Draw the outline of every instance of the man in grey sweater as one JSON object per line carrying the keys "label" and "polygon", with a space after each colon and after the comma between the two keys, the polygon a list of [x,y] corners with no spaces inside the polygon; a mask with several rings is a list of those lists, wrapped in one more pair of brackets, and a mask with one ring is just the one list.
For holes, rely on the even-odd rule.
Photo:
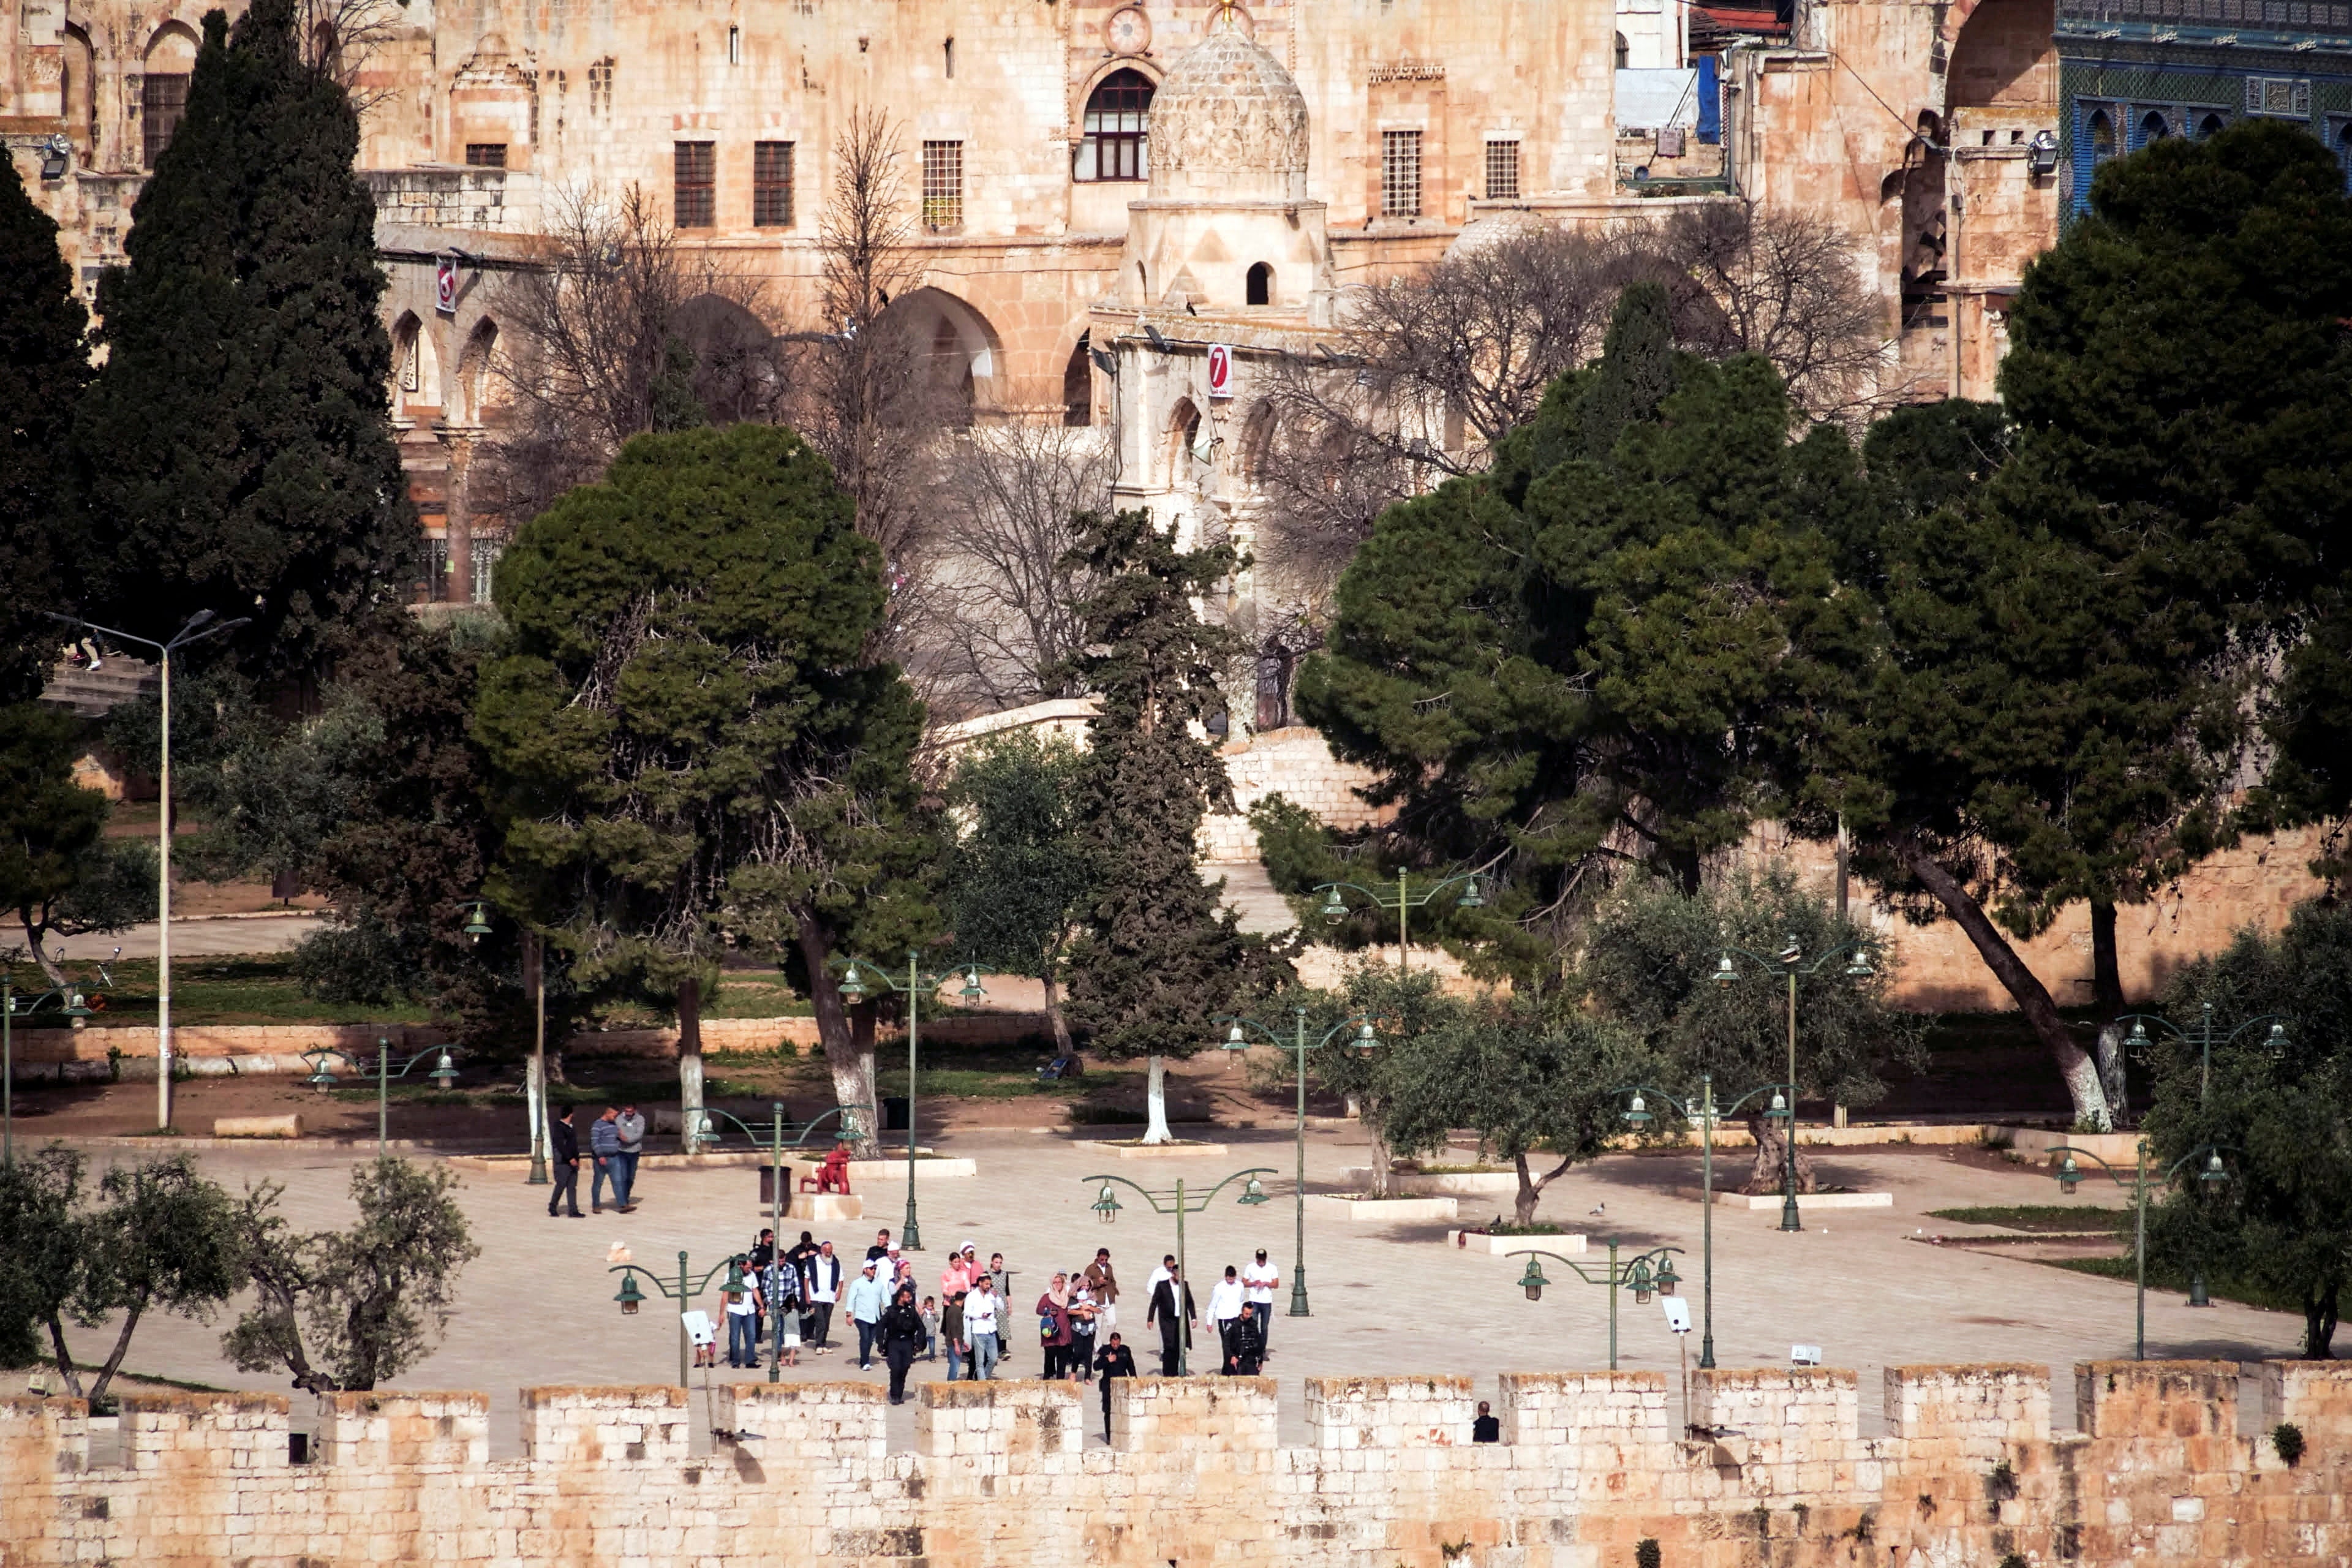
{"label": "man in grey sweater", "polygon": [[590,1126],[590,1147],[594,1167],[592,1184],[592,1212],[603,1213],[602,1193],[609,1180],[612,1186],[616,1208],[624,1205],[625,1198],[620,1168],[618,1138],[615,1124],[617,1111],[609,1105]]}
{"label": "man in grey sweater", "polygon": [[614,1130],[618,1140],[617,1194],[621,1213],[632,1212],[635,1208],[634,1187],[647,1121],[631,1102],[624,1105],[614,1121]]}

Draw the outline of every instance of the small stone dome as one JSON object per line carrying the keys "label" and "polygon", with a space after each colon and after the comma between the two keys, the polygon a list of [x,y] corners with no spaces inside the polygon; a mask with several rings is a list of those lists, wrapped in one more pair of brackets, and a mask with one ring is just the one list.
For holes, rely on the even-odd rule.
{"label": "small stone dome", "polygon": [[1179,58],[1155,92],[1150,110],[1150,200],[1228,204],[1235,202],[1304,202],[1307,157],[1307,105],[1296,81],[1277,59],[1241,31],[1229,17],[1201,43]]}
{"label": "small stone dome", "polygon": [[1444,254],[1445,259],[1454,260],[1475,255],[1508,240],[1557,233],[1555,226],[1535,214],[1520,209],[1509,209],[1480,216],[1466,226]]}

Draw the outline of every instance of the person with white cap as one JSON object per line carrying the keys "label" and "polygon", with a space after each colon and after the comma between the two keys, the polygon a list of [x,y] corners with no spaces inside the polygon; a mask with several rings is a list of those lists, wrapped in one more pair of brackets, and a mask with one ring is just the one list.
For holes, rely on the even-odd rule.
{"label": "person with white cap", "polygon": [[845,1304],[856,1326],[858,1339],[858,1369],[872,1369],[872,1353],[877,1342],[880,1320],[890,1300],[890,1287],[879,1278],[879,1264],[870,1258],[861,1267],[860,1276],[849,1285]]}

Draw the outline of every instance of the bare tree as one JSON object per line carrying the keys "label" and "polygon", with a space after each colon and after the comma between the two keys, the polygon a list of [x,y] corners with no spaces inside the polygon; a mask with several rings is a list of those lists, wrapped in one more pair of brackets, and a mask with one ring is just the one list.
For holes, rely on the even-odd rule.
{"label": "bare tree", "polygon": [[554,194],[549,206],[550,251],[546,266],[519,274],[500,302],[507,334],[491,367],[509,395],[509,415],[483,457],[485,508],[519,525],[576,484],[594,480],[630,436],[702,423],[715,412],[729,419],[766,418],[772,411],[778,382],[774,342],[759,321],[760,289],[707,251],[684,249],[650,195],[633,184],[614,197],[593,188]]}
{"label": "bare tree", "polygon": [[1012,425],[974,429],[957,443],[937,491],[941,521],[929,559],[931,622],[923,639],[940,662],[933,701],[944,717],[999,710],[1083,690],[1072,666],[1085,641],[1079,607],[1096,586],[1082,566],[1073,563],[1078,514],[1104,510],[1110,503],[1109,449],[1100,432],[1093,428]]}
{"label": "bare tree", "polygon": [[1880,303],[1861,275],[1850,237],[1835,225],[1807,213],[1761,210],[1755,202],[1723,202],[1684,210],[1652,242],[1675,295],[1675,331],[1683,346],[1714,359],[1751,352],[1770,359],[1798,406],[1818,420],[1858,414],[1874,405],[1886,353]]}
{"label": "bare tree", "polygon": [[367,79],[371,60],[406,28],[407,19],[398,0],[301,0],[298,18],[299,36],[305,63],[343,88],[355,113],[362,115],[395,94],[394,88]]}

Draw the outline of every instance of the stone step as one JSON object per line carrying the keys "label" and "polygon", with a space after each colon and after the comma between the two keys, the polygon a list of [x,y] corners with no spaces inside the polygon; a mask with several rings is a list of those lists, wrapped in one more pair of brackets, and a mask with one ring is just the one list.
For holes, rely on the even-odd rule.
{"label": "stone step", "polygon": [[108,656],[95,671],[60,661],[54,668],[42,694],[43,700],[71,708],[79,717],[101,718],[116,707],[155,692],[160,689],[160,673],[152,664],[123,656]]}

